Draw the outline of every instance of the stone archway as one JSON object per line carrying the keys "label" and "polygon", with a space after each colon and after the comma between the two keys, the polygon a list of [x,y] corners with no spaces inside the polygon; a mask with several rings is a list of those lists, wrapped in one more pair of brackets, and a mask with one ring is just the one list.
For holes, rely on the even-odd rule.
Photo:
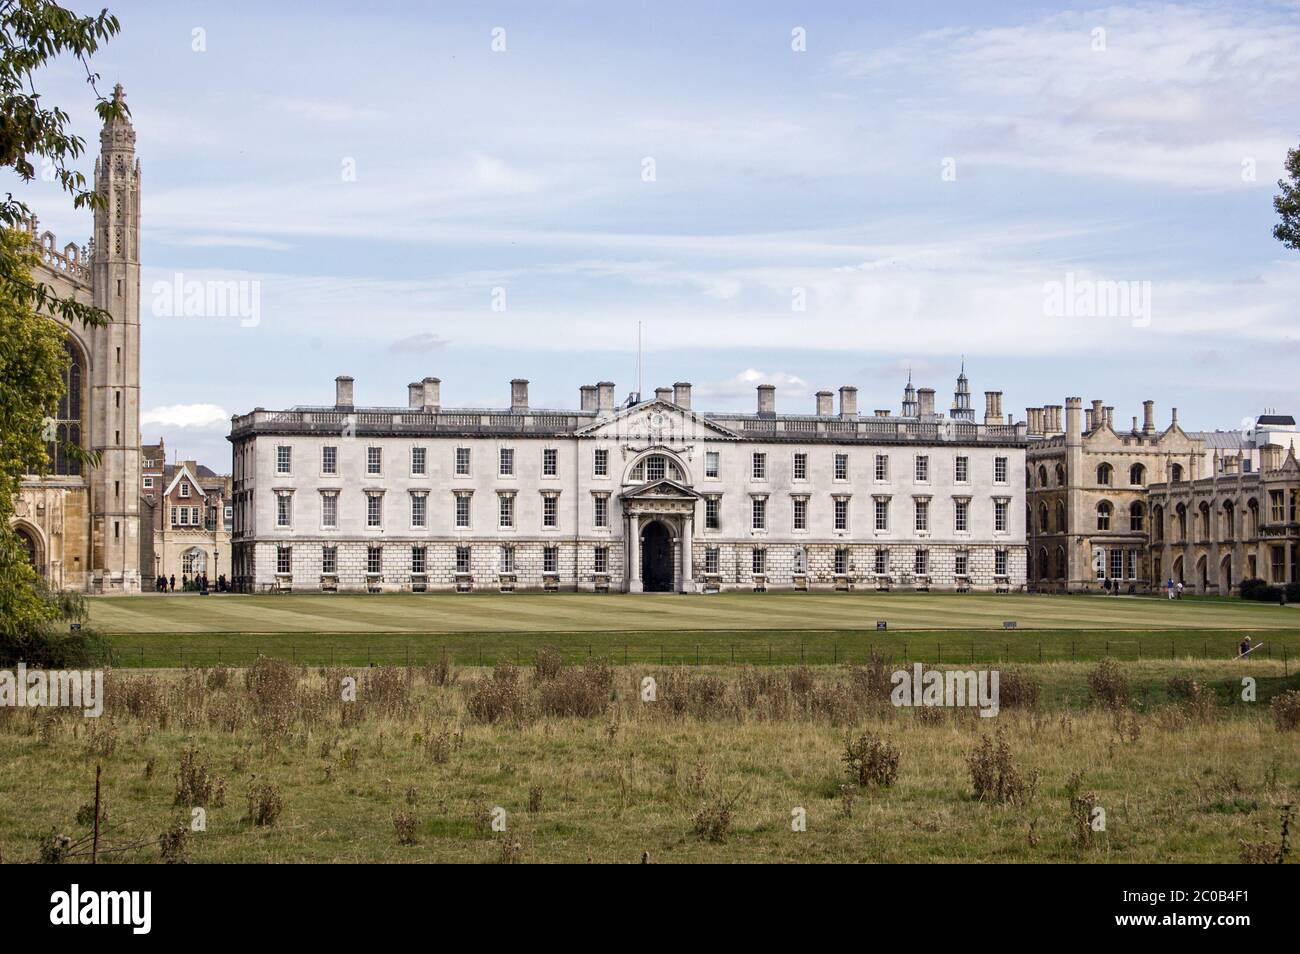
{"label": "stone archway", "polygon": [[669,592],[673,590],[674,578],[673,539],[669,528],[660,520],[650,520],[643,527],[641,533],[641,579],[644,592]]}
{"label": "stone archway", "polygon": [[29,561],[43,578],[46,574],[45,561],[39,535],[32,529],[20,524],[14,527],[21,546],[26,554]]}

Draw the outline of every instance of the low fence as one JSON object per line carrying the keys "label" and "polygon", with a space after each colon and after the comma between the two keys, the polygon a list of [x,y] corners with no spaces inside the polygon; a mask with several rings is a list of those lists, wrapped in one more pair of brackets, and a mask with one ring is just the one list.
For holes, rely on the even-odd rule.
{"label": "low fence", "polygon": [[[425,643],[396,649],[331,644],[320,640],[301,644],[278,641],[239,650],[178,645],[174,648],[116,646],[99,662],[120,668],[246,667],[262,656],[307,666],[428,666],[447,659],[456,666],[491,666],[503,661],[522,666],[533,665],[542,646],[559,653],[567,664],[598,660],[614,664],[644,664],[702,666],[729,665],[859,665],[869,663],[877,654],[890,665],[920,662],[938,665],[1030,664],[1096,661],[1107,656],[1121,661],[1166,660],[1232,660],[1237,656],[1235,637],[1174,639],[1162,644],[1154,640],[1023,640],[999,642],[972,640],[910,640],[903,638],[886,643],[838,642],[791,645],[772,645],[699,643],[689,646],[641,643],[589,642],[584,645],[539,643],[529,648],[459,642],[456,646]],[[1275,657],[1272,644],[1266,642],[1250,659],[1280,660],[1289,676],[1289,647],[1281,645]]]}

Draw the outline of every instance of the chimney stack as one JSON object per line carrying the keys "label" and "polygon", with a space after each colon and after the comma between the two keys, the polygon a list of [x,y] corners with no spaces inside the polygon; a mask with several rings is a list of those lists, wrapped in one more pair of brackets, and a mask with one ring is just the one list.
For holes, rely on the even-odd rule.
{"label": "chimney stack", "polygon": [[917,390],[919,406],[919,415],[922,419],[934,415],[934,402],[935,392],[933,388],[921,388]]}
{"label": "chimney stack", "polygon": [[1178,424],[1178,410],[1175,406],[1173,409],[1172,407],[1171,423],[1171,427],[1176,427]]}
{"label": "chimney stack", "polygon": [[1142,433],[1145,435],[1153,435],[1155,431],[1154,406],[1154,401],[1150,400],[1144,400],[1143,405],[1144,411]]}
{"label": "chimney stack", "polygon": [[597,387],[594,385],[584,385],[580,387],[580,410],[587,412],[592,412],[597,410]]}
{"label": "chimney stack", "polygon": [[876,409],[874,412],[874,416],[877,418],[888,418],[891,413],[890,409]]}
{"label": "chimney stack", "polygon": [[605,416],[613,412],[614,408],[614,391],[615,385],[613,382],[606,381],[597,383],[598,399],[597,408],[599,416]]}
{"label": "chimney stack", "polygon": [[833,392],[823,390],[816,393],[816,414],[819,416],[833,416]]}
{"label": "chimney stack", "polygon": [[855,417],[857,414],[857,391],[856,387],[848,386],[843,386],[839,389],[840,399],[840,418],[846,418]]}
{"label": "chimney stack", "polygon": [[423,385],[418,382],[408,384],[408,407],[411,409],[421,409],[423,406]]}
{"label": "chimney stack", "polygon": [[1041,436],[1044,432],[1044,416],[1045,408],[1039,407],[1030,407],[1026,409],[1027,433],[1030,435]]}
{"label": "chimney stack", "polygon": [[673,403],[682,408],[689,410],[691,407],[691,390],[692,386],[690,382],[676,382],[673,386]]}
{"label": "chimney stack", "polygon": [[1114,429],[1113,416],[1114,406],[1107,406],[1103,408],[1104,412],[1103,420],[1106,427],[1112,430]]}
{"label": "chimney stack", "polygon": [[424,409],[428,411],[438,411],[440,406],[440,378],[430,376],[422,379],[422,397]]}
{"label": "chimney stack", "polygon": [[1140,433],[1137,421],[1136,414],[1132,418],[1131,434],[1136,435]]}
{"label": "chimney stack", "polygon": [[1088,420],[1089,420],[1088,429],[1090,431],[1098,429],[1102,426],[1104,419],[1103,402],[1099,399],[1095,399],[1091,401],[1091,408]]}
{"label": "chimney stack", "polygon": [[528,411],[528,380],[519,378],[511,380],[511,411],[514,412]]}
{"label": "chimney stack", "polygon": [[354,379],[350,376],[337,376],[336,381],[336,396],[335,407],[342,409],[351,409],[354,404]]}
{"label": "chimney stack", "polygon": [[671,388],[665,387],[655,388],[655,400],[672,403],[672,397],[673,393]]}
{"label": "chimney stack", "polygon": [[775,386],[767,384],[757,386],[757,410],[759,415],[769,417],[775,415]]}
{"label": "chimney stack", "polygon": [[988,425],[998,424],[1002,422],[1002,391],[984,391],[986,404],[985,417],[985,424]]}

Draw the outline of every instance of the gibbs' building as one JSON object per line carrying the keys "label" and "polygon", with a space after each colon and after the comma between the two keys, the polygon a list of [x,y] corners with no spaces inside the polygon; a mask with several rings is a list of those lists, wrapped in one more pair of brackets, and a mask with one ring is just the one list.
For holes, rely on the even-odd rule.
{"label": "gibbs' building", "polygon": [[[141,461],[139,427],[140,166],[135,156],[135,133],[128,119],[116,118],[103,125],[94,173],[95,188],[106,200],[106,208],[96,210],[93,237],[88,248],[71,243],[60,249],[53,233],[41,231],[35,217],[28,224],[39,259],[32,276],[61,296],[105,310],[111,319],[100,327],[65,326],[68,361],[64,391],[51,426],[58,441],[51,443],[49,473],[23,480],[15,504],[14,526],[35,567],[54,588],[109,593],[139,592],[141,547],[149,544],[140,533],[139,502]],[[69,443],[100,454],[100,465],[88,469],[63,450]],[[119,102],[125,97],[119,84],[113,94]]]}
{"label": "gibbs' building", "polygon": [[351,377],[338,377],[333,404],[274,411],[259,409],[232,419],[233,469],[232,578],[243,590],[560,590],[700,592],[723,590],[887,588],[1010,591],[1025,587],[1025,425],[1002,420],[1001,392],[987,392],[984,421],[976,422],[963,372],[949,414],[935,413],[933,389],[906,388],[900,416],[885,410],[859,414],[855,388],[819,392],[809,414],[778,413],[774,387],[759,386],[755,413],[709,413],[694,409],[688,382],[616,403],[612,382],[583,386],[576,411],[530,407],[527,380],[511,381],[508,408],[443,408],[439,378],[409,384],[406,406],[358,407]]}

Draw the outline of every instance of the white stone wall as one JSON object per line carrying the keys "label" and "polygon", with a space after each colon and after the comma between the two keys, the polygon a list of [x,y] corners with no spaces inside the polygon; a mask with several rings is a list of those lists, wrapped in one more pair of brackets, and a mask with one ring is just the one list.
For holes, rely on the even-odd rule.
{"label": "white stone wall", "polygon": [[[696,431],[688,439],[654,447],[621,434],[548,437],[525,435],[391,437],[252,434],[236,441],[236,544],[255,556],[255,588],[290,582],[296,590],[320,586],[320,552],[327,542],[339,546],[339,589],[365,587],[365,549],[373,544],[384,548],[383,584],[388,587],[409,588],[411,546],[427,546],[429,588],[454,588],[455,546],[472,545],[474,588],[500,586],[499,545],[514,545],[517,588],[541,588],[543,546],[559,546],[558,577],[563,588],[592,588],[595,545],[609,546],[610,589],[623,589],[625,552],[619,494],[637,483],[629,478],[633,464],[650,452],[664,453],[681,464],[686,484],[699,494],[721,496],[721,526],[707,530],[703,501],[696,506],[692,555],[695,581],[704,582],[706,547],[720,548],[722,586],[752,587],[751,552],[756,545],[767,548],[767,586],[791,587],[796,548],[808,548],[808,586],[832,588],[834,548],[849,545],[857,586],[874,585],[874,549],[888,548],[893,586],[910,586],[915,549],[930,549],[930,587],[952,589],[955,550],[970,552],[970,586],[981,590],[1003,584],[993,579],[994,550],[1008,550],[1007,587],[1021,589],[1025,582],[1025,452],[1022,446],[735,440]],[[427,527],[411,527],[409,494],[414,490],[428,493]],[[339,492],[337,528],[322,528],[320,491]],[[292,581],[276,577],[275,547],[281,543],[294,547]],[[383,492],[383,526],[366,527],[366,491]],[[287,528],[276,526],[276,491],[293,492],[293,523]],[[470,528],[454,527],[454,495],[472,491]],[[514,527],[498,526],[498,493],[515,494]],[[558,494],[557,527],[542,527],[542,492]],[[842,531],[833,527],[833,500],[838,494],[849,498],[849,526]],[[609,527],[595,528],[593,494],[609,494]],[[793,530],[793,496],[808,496],[808,529]],[[752,528],[752,499],[757,494],[768,498],[766,529]],[[915,530],[914,503],[917,496],[930,499],[929,530]],[[959,533],[954,527],[955,497],[970,499],[968,530]],[[338,475],[321,474],[321,448],[338,447]],[[875,530],[874,499],[890,498],[889,528]],[[276,474],[277,445],[292,446],[292,473]],[[460,445],[472,450],[469,476],[455,474],[455,450]],[[367,447],[383,448],[383,473],[366,474]],[[514,449],[514,475],[502,476],[497,467],[502,447]],[[994,532],[994,498],[1006,498],[1006,531]],[[411,448],[426,448],[426,475],[411,474]],[[594,450],[609,451],[609,477],[593,474]],[[557,450],[558,475],[542,474],[543,449]],[[766,479],[752,477],[752,454],[767,454]],[[794,480],[794,454],[808,454],[807,479]],[[705,477],[705,457],[710,450],[719,453],[719,476]],[[849,454],[848,479],[835,479],[835,454]],[[915,478],[915,456],[929,456],[929,480]],[[875,480],[876,454],[889,456],[888,479]],[[956,457],[968,457],[968,480],[954,480]],[[994,482],[994,458],[1006,457],[1006,482]]]}

